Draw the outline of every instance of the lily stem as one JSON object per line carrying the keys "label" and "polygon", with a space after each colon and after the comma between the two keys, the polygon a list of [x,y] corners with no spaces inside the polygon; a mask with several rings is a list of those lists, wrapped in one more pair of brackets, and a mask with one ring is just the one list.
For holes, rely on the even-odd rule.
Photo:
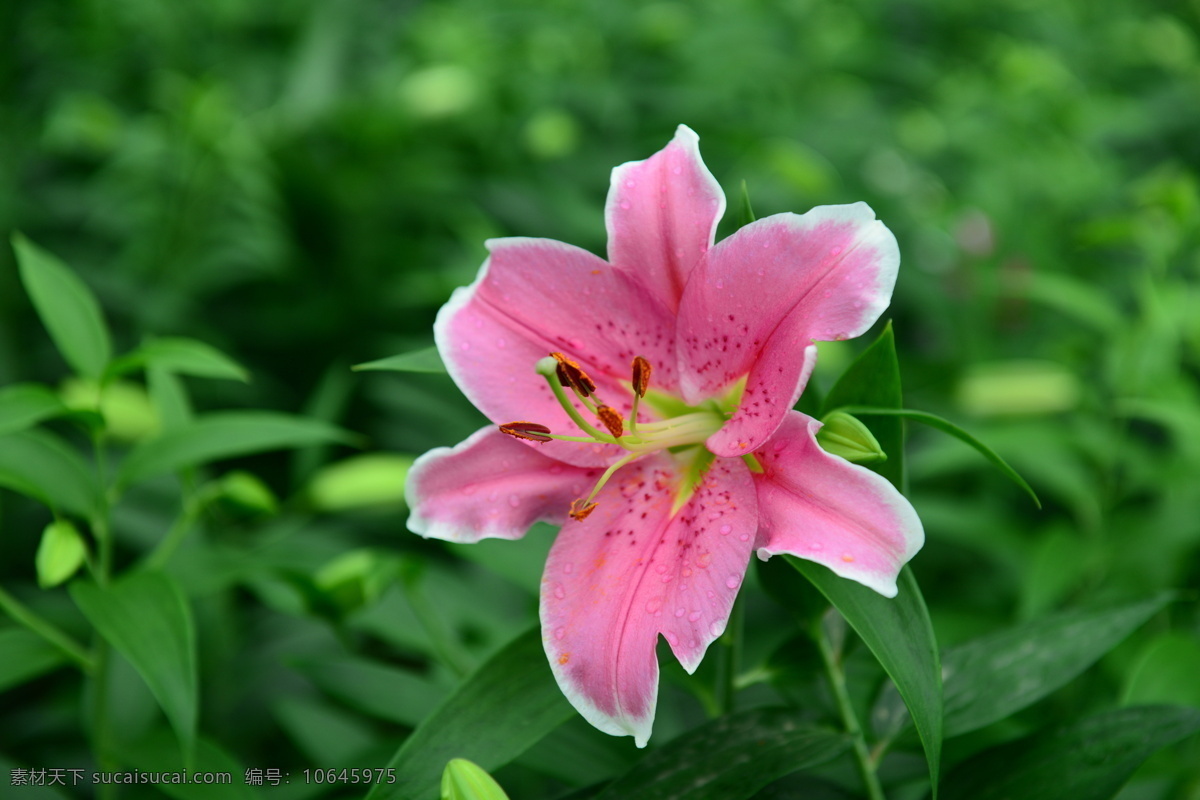
{"label": "lily stem", "polygon": [[743,606],[739,598],[734,602],[726,629],[719,641],[718,659],[717,663],[718,675],[715,691],[715,704],[721,717],[735,711],[736,680],[740,667],[744,616],[742,610]]}
{"label": "lily stem", "polygon": [[871,757],[862,727],[855,712],[848,693],[839,653],[835,651],[832,643],[823,625],[819,622],[814,625],[814,637],[824,665],[826,676],[847,733],[851,738],[854,758],[868,797],[872,800],[886,800],[876,772],[876,763]]}

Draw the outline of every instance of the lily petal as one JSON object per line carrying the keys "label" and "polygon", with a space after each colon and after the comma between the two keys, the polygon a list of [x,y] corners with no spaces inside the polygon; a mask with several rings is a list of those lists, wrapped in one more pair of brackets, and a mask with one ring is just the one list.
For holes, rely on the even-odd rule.
{"label": "lily petal", "polygon": [[758,447],[769,437],[802,390],[809,365],[797,362],[794,354],[813,342],[852,338],[865,332],[888,305],[900,261],[895,239],[864,202],[851,205],[818,207],[803,215],[780,214],[751,223],[716,245],[693,273],[680,306],[678,329],[681,391],[690,404],[720,394],[747,375],[744,401],[762,403],[756,414],[738,413],[708,444],[717,455],[740,455]]}
{"label": "lily petal", "polygon": [[[580,364],[597,385],[604,402],[626,416],[633,396],[628,386],[634,357],[640,355],[652,362],[655,386],[671,392],[677,385],[673,316],[633,277],[580,248],[549,240],[511,238],[488,241],[490,253],[473,285],[457,289],[437,317],[434,330],[439,352],[456,384],[479,410],[499,425],[514,420],[528,420],[549,426],[556,435],[580,433],[534,368],[537,361],[558,350]],[[544,444],[544,452],[570,464],[589,466],[609,464],[624,453],[619,447],[556,441]]]}
{"label": "lily petal", "polygon": [[655,652],[658,635],[664,635],[677,658],[690,673],[696,669],[708,645],[723,632],[754,544],[756,509],[754,487],[747,468],[739,459],[717,460],[687,503],[672,516],[673,498],[681,477],[673,458],[659,453],[623,468],[598,496],[598,506],[586,520],[565,524],[551,549],[544,574],[541,602],[541,621],[546,651],[556,678],[565,695],[590,723],[609,734],[634,736],[637,746],[644,746],[650,734],[656,707],[658,668]]}
{"label": "lily petal", "polygon": [[755,453],[764,471],[754,475],[759,513],[758,556],[763,560],[783,552],[822,564],[840,576],[856,581],[888,597],[895,597],[897,572],[923,547],[924,530],[911,504],[884,477],[822,450],[814,437],[822,423],[794,410],[787,415],[769,444]]}
{"label": "lily petal", "polygon": [[405,490],[410,511],[408,529],[425,537],[460,542],[474,542],[486,538],[521,538],[534,522],[543,521],[559,524],[566,520],[572,500],[586,493],[600,474],[600,470],[566,465],[488,426],[453,448],[436,448],[419,457],[409,470]]}
{"label": "lily petal", "polygon": [[691,271],[712,245],[716,227],[725,210],[725,197],[719,185],[700,158],[697,135],[687,126],[679,125],[673,140],[662,150],[645,160],[626,163],[614,169],[605,210],[609,260],[615,266],[638,276],[673,313],[676,309]]}

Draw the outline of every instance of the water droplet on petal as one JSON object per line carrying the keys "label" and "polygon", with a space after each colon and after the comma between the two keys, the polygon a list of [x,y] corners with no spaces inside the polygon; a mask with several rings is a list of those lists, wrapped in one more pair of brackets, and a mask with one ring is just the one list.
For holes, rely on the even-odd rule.
{"label": "water droplet on petal", "polygon": [[460,348],[464,351],[469,350],[471,346],[469,342],[465,341],[460,344]]}
{"label": "water droplet on petal", "polygon": [[673,633],[668,631],[664,633],[664,636],[672,647],[678,646],[678,637]]}
{"label": "water droplet on petal", "polygon": [[831,256],[837,256],[841,254],[843,248],[839,246],[834,246],[830,252]]}
{"label": "water droplet on petal", "polygon": [[739,537],[738,537],[740,541],[746,541],[750,538],[748,533],[744,533],[739,535]]}
{"label": "water droplet on petal", "polygon": [[719,278],[715,281],[715,288],[720,289],[724,289],[724,283],[723,279]]}
{"label": "water droplet on petal", "polygon": [[684,608],[677,608],[675,611],[675,618],[682,618],[686,612]]}
{"label": "water droplet on petal", "polygon": [[774,452],[780,452],[787,448],[788,444],[787,442],[781,439],[777,439],[773,444],[773,448],[772,448]]}
{"label": "water droplet on petal", "polygon": [[672,168],[672,173],[676,175],[680,175],[682,171],[681,167],[677,165]]}
{"label": "water droplet on petal", "polygon": [[665,564],[661,563],[655,566],[655,572],[661,575],[667,571],[668,567]]}
{"label": "water droplet on petal", "polygon": [[720,527],[719,532],[722,535],[727,535],[732,532],[732,526],[728,524],[725,524]]}
{"label": "water droplet on petal", "polygon": [[741,577],[737,575],[732,575],[727,579],[726,584],[727,588],[731,589],[735,589],[739,586],[741,581]]}
{"label": "water droplet on petal", "polygon": [[515,494],[510,494],[508,501],[509,505],[513,508],[518,508],[520,505],[520,497]]}
{"label": "water droplet on petal", "polygon": [[724,631],[724,625],[719,621],[715,620],[709,625],[710,634],[715,637],[720,636]]}
{"label": "water droplet on petal", "polygon": [[566,633],[565,627],[559,627],[554,631],[554,635],[557,640],[561,640],[565,637]]}
{"label": "water droplet on petal", "polygon": [[688,616],[688,620],[691,622],[696,622],[700,619],[702,615],[700,611],[692,611]]}
{"label": "water droplet on petal", "polygon": [[571,574],[573,571],[573,563],[568,562],[563,566],[563,570],[564,574]]}
{"label": "water droplet on petal", "polygon": [[647,603],[645,607],[647,612],[652,614],[660,610],[662,605],[662,597],[651,598]]}
{"label": "water droplet on petal", "polygon": [[556,599],[564,599],[566,594],[565,589],[561,584],[557,584],[554,588],[553,593]]}
{"label": "water droplet on petal", "polygon": [[469,483],[464,485],[461,489],[462,494],[467,495],[472,495],[478,487],[474,484]]}
{"label": "water droplet on petal", "polygon": [[624,201],[620,203],[620,207],[625,210],[628,210],[631,206],[629,202],[625,201]]}

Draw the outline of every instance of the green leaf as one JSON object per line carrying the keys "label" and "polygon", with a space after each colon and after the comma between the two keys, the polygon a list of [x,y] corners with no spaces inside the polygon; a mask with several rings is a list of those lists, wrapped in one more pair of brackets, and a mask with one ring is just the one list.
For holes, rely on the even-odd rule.
{"label": "green leaf", "polygon": [[108,332],[98,303],[84,282],[56,257],[36,245],[19,233],[13,233],[12,242],[17,258],[21,280],[38,314],[59,351],[74,370],[88,377],[98,378],[103,372],[111,356],[111,346]]}
{"label": "green leaf", "polygon": [[1200,683],[1195,679],[1200,672],[1200,643],[1195,634],[1173,632],[1157,637],[1143,652],[1130,673],[1123,697],[1125,704],[1142,704],[1166,702],[1200,707]]}
{"label": "green leaf", "polygon": [[[826,396],[819,416],[823,418],[831,412],[849,406],[867,406],[884,409],[899,409],[903,406],[899,369],[892,326],[889,321],[880,335],[845,371]],[[875,462],[866,466],[887,478],[892,484],[903,491],[904,484],[903,429],[900,418],[881,416],[868,426],[887,457],[885,461]]]}
{"label": "green leaf", "polygon": [[[1161,595],[1140,602],[1111,609],[1062,612],[979,638],[946,650],[942,658],[945,705],[945,736],[957,736],[996,722],[1038,701],[1072,680],[1127,637],[1170,601],[1172,595]],[[873,715],[877,718],[895,718],[899,703],[894,693],[884,691]]]}
{"label": "green leaf", "polygon": [[39,384],[27,383],[14,385],[0,389],[0,435],[21,431],[33,426],[44,420],[67,412],[66,408],[56,394],[46,387]]}
{"label": "green leaf", "polygon": [[472,674],[413,732],[387,766],[395,770],[396,783],[374,785],[368,800],[421,800],[436,796],[443,766],[453,757],[467,758],[486,770],[492,771],[512,760],[575,713],[564,698],[549,669],[539,631],[534,629],[518,637]]}
{"label": "green leaf", "polygon": [[382,359],[355,365],[351,368],[356,371],[393,371],[427,373],[447,373],[446,368],[439,355],[436,347],[429,347],[423,349]]}
{"label": "green leaf", "polygon": [[67,520],[57,520],[52,522],[44,529],[35,558],[36,569],[39,587],[48,588],[56,586],[71,578],[84,562],[87,550],[83,539],[73,524]]}
{"label": "green leaf", "polygon": [[743,800],[778,778],[793,772],[830,761],[848,748],[849,742],[844,734],[802,722],[795,709],[767,707],[721,717],[678,737],[659,749],[652,751],[631,770],[611,784],[598,796],[596,800],[707,800]]}
{"label": "green leaf", "polygon": [[1027,493],[1040,510],[1040,499],[1026,481],[1000,456],[969,433],[939,416],[925,412],[898,408],[884,408],[855,405],[842,406],[839,410],[851,414],[901,417],[918,421],[952,436],[964,442],[976,450]]}
{"label": "green leaf", "polygon": [[218,460],[260,452],[330,442],[353,443],[353,437],[342,429],[320,421],[273,412],[257,411],[215,412],[169,429],[158,437],[141,443],[130,452],[120,469],[118,482],[123,485]]}
{"label": "green leaf", "polygon": [[153,404],[158,413],[164,430],[173,430],[184,426],[192,421],[193,414],[190,400],[183,382],[175,373],[150,365],[146,370],[147,390]]}
{"label": "green leaf", "polygon": [[0,631],[0,691],[22,684],[53,669],[67,661],[65,654],[58,648],[50,644],[43,638],[23,628],[7,628]]}
{"label": "green leaf", "polygon": [[1200,710],[1175,706],[1140,706],[1110,711],[1072,722],[1057,729],[1039,733],[989,749],[966,760],[950,772],[944,784],[944,797],[954,800],[1005,800],[1012,797],[1027,800],[1107,800],[1115,795],[1138,766],[1154,752],[1200,730]]}
{"label": "green leaf", "polygon": [[167,730],[160,727],[133,742],[117,741],[115,754],[119,761],[143,772],[178,772],[188,769],[197,772],[201,771],[220,775],[215,783],[160,783],[154,789],[176,800],[260,800],[265,795],[261,788],[245,783],[246,770],[234,757],[203,737],[197,738],[194,759],[185,759]]}
{"label": "green leaf", "polygon": [[198,709],[197,660],[194,626],[190,608],[180,588],[173,579],[160,572],[145,571],[134,573],[103,588],[88,582],[74,582],[70,587],[70,593],[76,604],[101,635],[133,665],[157,700],[176,732],[185,754],[191,753],[195,741]]}
{"label": "green leaf", "polygon": [[897,582],[899,591],[896,597],[889,599],[855,582],[838,577],[824,566],[791,556],[784,557],[820,590],[845,618],[867,645],[896,685],[915,723],[926,753],[936,798],[943,733],[942,673],[937,646],[927,608],[916,581],[908,567],[901,570]]}
{"label": "green leaf", "polygon": [[80,456],[57,437],[45,431],[29,430],[0,437],[0,484],[33,498],[56,510],[88,517],[98,505],[102,491],[94,474]]}
{"label": "green leaf", "polygon": [[201,377],[249,382],[250,376],[247,370],[219,350],[201,341],[178,337],[165,337],[151,339],[132,352],[117,360],[110,368],[111,373],[118,374],[145,367],[154,367],[173,373]]}
{"label": "green leaf", "polygon": [[427,679],[396,667],[362,658],[337,657],[298,661],[294,668],[324,691],[359,711],[381,719],[413,727],[435,709],[444,694],[443,689]]}

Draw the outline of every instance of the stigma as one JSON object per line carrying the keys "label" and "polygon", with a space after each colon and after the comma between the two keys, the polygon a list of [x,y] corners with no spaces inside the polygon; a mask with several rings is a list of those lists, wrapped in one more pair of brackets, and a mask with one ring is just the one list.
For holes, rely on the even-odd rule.
{"label": "stigma", "polygon": [[[730,413],[716,403],[700,408],[686,406],[676,398],[653,392],[650,388],[653,367],[647,359],[639,355],[632,360],[630,378],[627,384],[629,412],[624,415],[598,396],[596,383],[579,364],[560,352],[555,352],[535,363],[535,370],[544,377],[557,400],[579,432],[555,433],[548,426],[534,422],[517,421],[498,426],[501,432],[516,438],[542,443],[554,440],[615,445],[625,450],[626,454],[607,468],[588,496],[574,501],[568,513],[571,518],[582,522],[596,507],[595,497],[616,471],[637,458],[657,451],[688,452],[701,457],[707,452],[702,443],[724,425]],[[644,404],[655,418],[650,421],[638,421]]]}

